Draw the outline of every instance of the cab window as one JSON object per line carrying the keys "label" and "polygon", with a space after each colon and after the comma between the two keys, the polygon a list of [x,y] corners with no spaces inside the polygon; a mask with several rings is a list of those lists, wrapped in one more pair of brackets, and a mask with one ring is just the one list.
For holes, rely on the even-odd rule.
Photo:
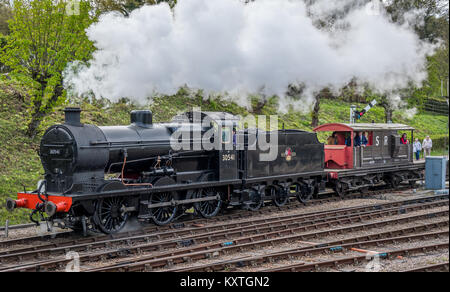
{"label": "cab window", "polygon": [[223,127],[222,130],[222,142],[223,144],[227,144],[231,142],[231,133],[230,128],[226,127]]}

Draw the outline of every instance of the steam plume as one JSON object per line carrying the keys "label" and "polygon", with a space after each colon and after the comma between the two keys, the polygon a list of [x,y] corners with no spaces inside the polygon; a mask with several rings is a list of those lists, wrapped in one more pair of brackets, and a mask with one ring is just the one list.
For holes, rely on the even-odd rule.
{"label": "steam plume", "polygon": [[[89,64],[74,63],[65,71],[65,86],[77,95],[90,94],[115,100],[125,96],[144,103],[153,93],[174,94],[182,86],[213,92],[222,92],[242,105],[246,105],[248,93],[263,93],[267,96],[276,95],[282,97],[281,108],[288,104],[303,108],[309,108],[314,93],[326,86],[337,91],[355,77],[361,85],[365,83],[380,92],[391,92],[408,86],[409,81],[419,86],[427,77],[425,68],[426,56],[433,53],[434,46],[421,41],[407,22],[400,24],[393,23],[382,9],[373,13],[372,4],[361,0],[330,1],[326,0],[259,0],[246,4],[238,0],[179,0],[173,11],[165,4],[143,7],[135,11],[127,18],[114,13],[103,15],[99,21],[88,29],[87,33],[98,49]],[[289,84],[302,84],[305,88],[303,99],[294,103],[286,99],[285,94]],[[335,10],[344,11],[330,29],[317,26],[317,20]]]}

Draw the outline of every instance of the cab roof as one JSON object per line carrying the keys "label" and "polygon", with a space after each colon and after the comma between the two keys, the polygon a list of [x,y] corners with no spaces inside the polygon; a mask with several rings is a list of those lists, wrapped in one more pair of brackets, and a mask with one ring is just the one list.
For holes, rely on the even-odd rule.
{"label": "cab roof", "polygon": [[406,131],[414,130],[416,129],[408,125],[400,124],[396,124],[390,123],[392,124],[374,123],[356,123],[352,124],[340,123],[332,123],[330,124],[325,124],[318,127],[314,129],[315,132],[334,131],[352,131],[356,132],[363,131]]}
{"label": "cab roof", "polygon": [[176,122],[181,121],[186,121],[186,118],[190,123],[194,122],[194,115],[198,114],[197,118],[198,117],[202,120],[206,117],[207,117],[212,120],[218,122],[237,122],[240,120],[238,117],[226,112],[195,112],[189,111],[191,112],[186,112],[182,114],[175,116],[172,121]]}

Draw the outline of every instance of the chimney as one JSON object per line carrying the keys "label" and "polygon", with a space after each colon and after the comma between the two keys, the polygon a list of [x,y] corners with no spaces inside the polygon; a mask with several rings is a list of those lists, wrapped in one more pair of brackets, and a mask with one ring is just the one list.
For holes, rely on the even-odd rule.
{"label": "chimney", "polygon": [[81,109],[76,107],[69,107],[64,110],[65,114],[65,124],[71,125],[74,126],[82,126],[80,119],[80,117]]}
{"label": "chimney", "polygon": [[153,122],[152,121],[152,112],[149,110],[136,110],[131,112],[131,124],[133,124],[139,127],[148,128],[152,127]]}

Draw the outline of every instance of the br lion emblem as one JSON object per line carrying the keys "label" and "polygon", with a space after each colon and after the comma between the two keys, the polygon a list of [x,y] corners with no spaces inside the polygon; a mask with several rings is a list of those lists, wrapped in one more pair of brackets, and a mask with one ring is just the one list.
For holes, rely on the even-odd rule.
{"label": "br lion emblem", "polygon": [[292,158],[296,156],[296,153],[292,151],[292,149],[288,147],[285,151],[283,155],[282,153],[283,158],[284,156],[287,162],[288,160],[288,162],[292,160]]}

